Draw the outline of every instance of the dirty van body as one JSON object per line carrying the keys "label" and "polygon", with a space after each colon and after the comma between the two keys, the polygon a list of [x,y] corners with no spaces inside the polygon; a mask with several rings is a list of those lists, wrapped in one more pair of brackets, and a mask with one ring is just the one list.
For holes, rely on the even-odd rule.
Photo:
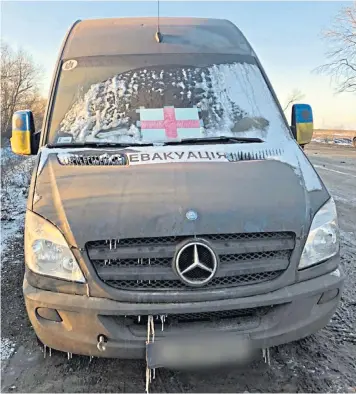
{"label": "dirty van body", "polygon": [[[161,22],[162,43],[156,40],[155,18],[78,21],[70,30],[63,44],[54,76],[27,206],[25,240],[26,270],[23,287],[27,312],[37,336],[48,347],[70,353],[101,357],[146,358],[150,368],[191,362],[197,365],[212,361],[243,361],[256,349],[264,349],[308,336],[326,325],[335,311],[340,300],[344,277],[339,264],[339,233],[334,202],[301,148],[307,141],[300,137],[312,122],[310,106],[295,107],[293,125],[289,126],[260,62],[246,39],[232,23],[223,20],[163,18]],[[13,134],[14,152],[17,137]]]}

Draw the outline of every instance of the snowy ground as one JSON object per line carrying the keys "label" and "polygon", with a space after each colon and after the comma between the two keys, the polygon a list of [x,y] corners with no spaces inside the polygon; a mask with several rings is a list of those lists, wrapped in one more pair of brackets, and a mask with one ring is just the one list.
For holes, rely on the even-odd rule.
{"label": "snowy ground", "polygon": [[23,226],[23,216],[25,211],[28,187],[30,181],[32,167],[33,169],[34,158],[20,157],[12,154],[10,148],[3,148],[1,151],[1,212],[1,241],[2,247],[7,244],[8,240]]}
{"label": "snowy ground", "polygon": [[[26,205],[27,193],[29,183],[33,164],[33,158],[24,158],[13,155],[11,151],[10,147],[2,147],[0,159],[1,167],[1,259],[0,263],[2,269],[2,263],[7,260],[6,255],[9,249],[9,243],[11,243],[13,238],[17,238],[23,231],[24,215]],[[14,352],[16,345],[14,338],[8,338],[6,332],[1,331],[1,362],[11,357]],[[6,278],[5,270],[1,270],[1,284]],[[5,311],[2,308],[2,317]]]}
{"label": "snowy ground", "polygon": [[335,138],[324,138],[320,137],[316,138],[313,138],[312,142],[316,143],[331,144],[341,145],[348,146],[352,146],[352,139],[347,137],[343,137],[342,136]]}
{"label": "snowy ground", "polygon": [[[336,201],[338,210],[342,237],[341,261],[348,278],[340,307],[328,326],[316,334],[301,341],[282,346],[272,351],[271,367],[260,363],[239,371],[235,368],[205,372],[178,372],[159,370],[151,392],[356,392],[356,285],[356,150],[352,147],[313,143],[306,148],[306,152]],[[2,149],[1,160],[2,177],[1,212],[1,329],[1,362],[2,380],[1,391],[24,392],[144,392],[144,363],[140,361],[131,361],[95,359],[89,364],[89,358],[76,356],[68,362],[64,353],[53,352],[52,357],[45,359],[39,349],[25,311],[22,294],[23,262],[23,223],[27,193],[33,160],[16,157],[7,149]]]}

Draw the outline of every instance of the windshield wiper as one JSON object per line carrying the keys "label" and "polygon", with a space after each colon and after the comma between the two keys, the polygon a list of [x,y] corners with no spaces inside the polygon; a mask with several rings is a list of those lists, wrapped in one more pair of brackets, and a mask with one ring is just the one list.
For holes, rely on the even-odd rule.
{"label": "windshield wiper", "polygon": [[177,145],[188,145],[192,144],[213,143],[261,143],[264,141],[258,138],[246,137],[217,136],[217,137],[189,138],[187,138],[169,141],[164,140],[155,142],[134,142],[130,143],[110,142],[84,142],[64,143],[48,144],[47,147],[50,148],[81,148],[85,147],[94,148],[108,148],[113,147],[124,148],[142,146],[154,146]]}
{"label": "windshield wiper", "polygon": [[215,137],[192,138],[186,138],[178,140],[172,141],[165,141],[163,145],[182,145],[188,144],[211,143],[260,143],[264,142],[261,138],[245,137],[222,136],[217,136]]}
{"label": "windshield wiper", "polygon": [[48,149],[49,148],[81,148],[85,147],[94,148],[109,148],[111,147],[116,148],[114,147],[124,148],[136,146],[152,146],[155,144],[151,143],[137,143],[139,142],[131,143],[107,142],[75,142],[73,143],[65,143],[47,144]]}

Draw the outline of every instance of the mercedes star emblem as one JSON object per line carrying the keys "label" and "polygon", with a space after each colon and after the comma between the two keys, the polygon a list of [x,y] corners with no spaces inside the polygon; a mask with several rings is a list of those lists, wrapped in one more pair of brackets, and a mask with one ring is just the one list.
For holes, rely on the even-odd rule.
{"label": "mercedes star emblem", "polygon": [[191,221],[193,221],[197,220],[198,216],[197,212],[196,212],[193,210],[188,210],[186,214],[186,218]]}
{"label": "mercedes star emblem", "polygon": [[186,284],[192,286],[201,286],[207,284],[214,276],[218,267],[218,259],[212,248],[206,243],[200,240],[195,240],[187,243],[180,248],[174,260],[175,270],[182,281]]}

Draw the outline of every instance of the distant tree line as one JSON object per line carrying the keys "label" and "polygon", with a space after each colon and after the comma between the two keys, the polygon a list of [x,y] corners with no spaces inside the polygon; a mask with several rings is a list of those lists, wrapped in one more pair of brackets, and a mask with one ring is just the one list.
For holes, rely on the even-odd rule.
{"label": "distant tree line", "polygon": [[30,54],[21,49],[15,50],[8,44],[2,40],[1,45],[1,74],[0,78],[1,88],[1,99],[0,103],[1,113],[1,137],[11,137],[11,122],[13,113],[18,110],[28,109],[33,111],[36,130],[41,129],[47,100],[40,94],[40,88],[42,73],[41,69],[33,60]]}
{"label": "distant tree line", "polygon": [[322,37],[328,43],[329,48],[326,54],[328,61],[316,69],[316,71],[330,76],[336,87],[336,91],[340,93],[347,92],[356,93],[356,2],[353,2],[352,5],[342,8],[336,16],[333,24],[322,32]]}

